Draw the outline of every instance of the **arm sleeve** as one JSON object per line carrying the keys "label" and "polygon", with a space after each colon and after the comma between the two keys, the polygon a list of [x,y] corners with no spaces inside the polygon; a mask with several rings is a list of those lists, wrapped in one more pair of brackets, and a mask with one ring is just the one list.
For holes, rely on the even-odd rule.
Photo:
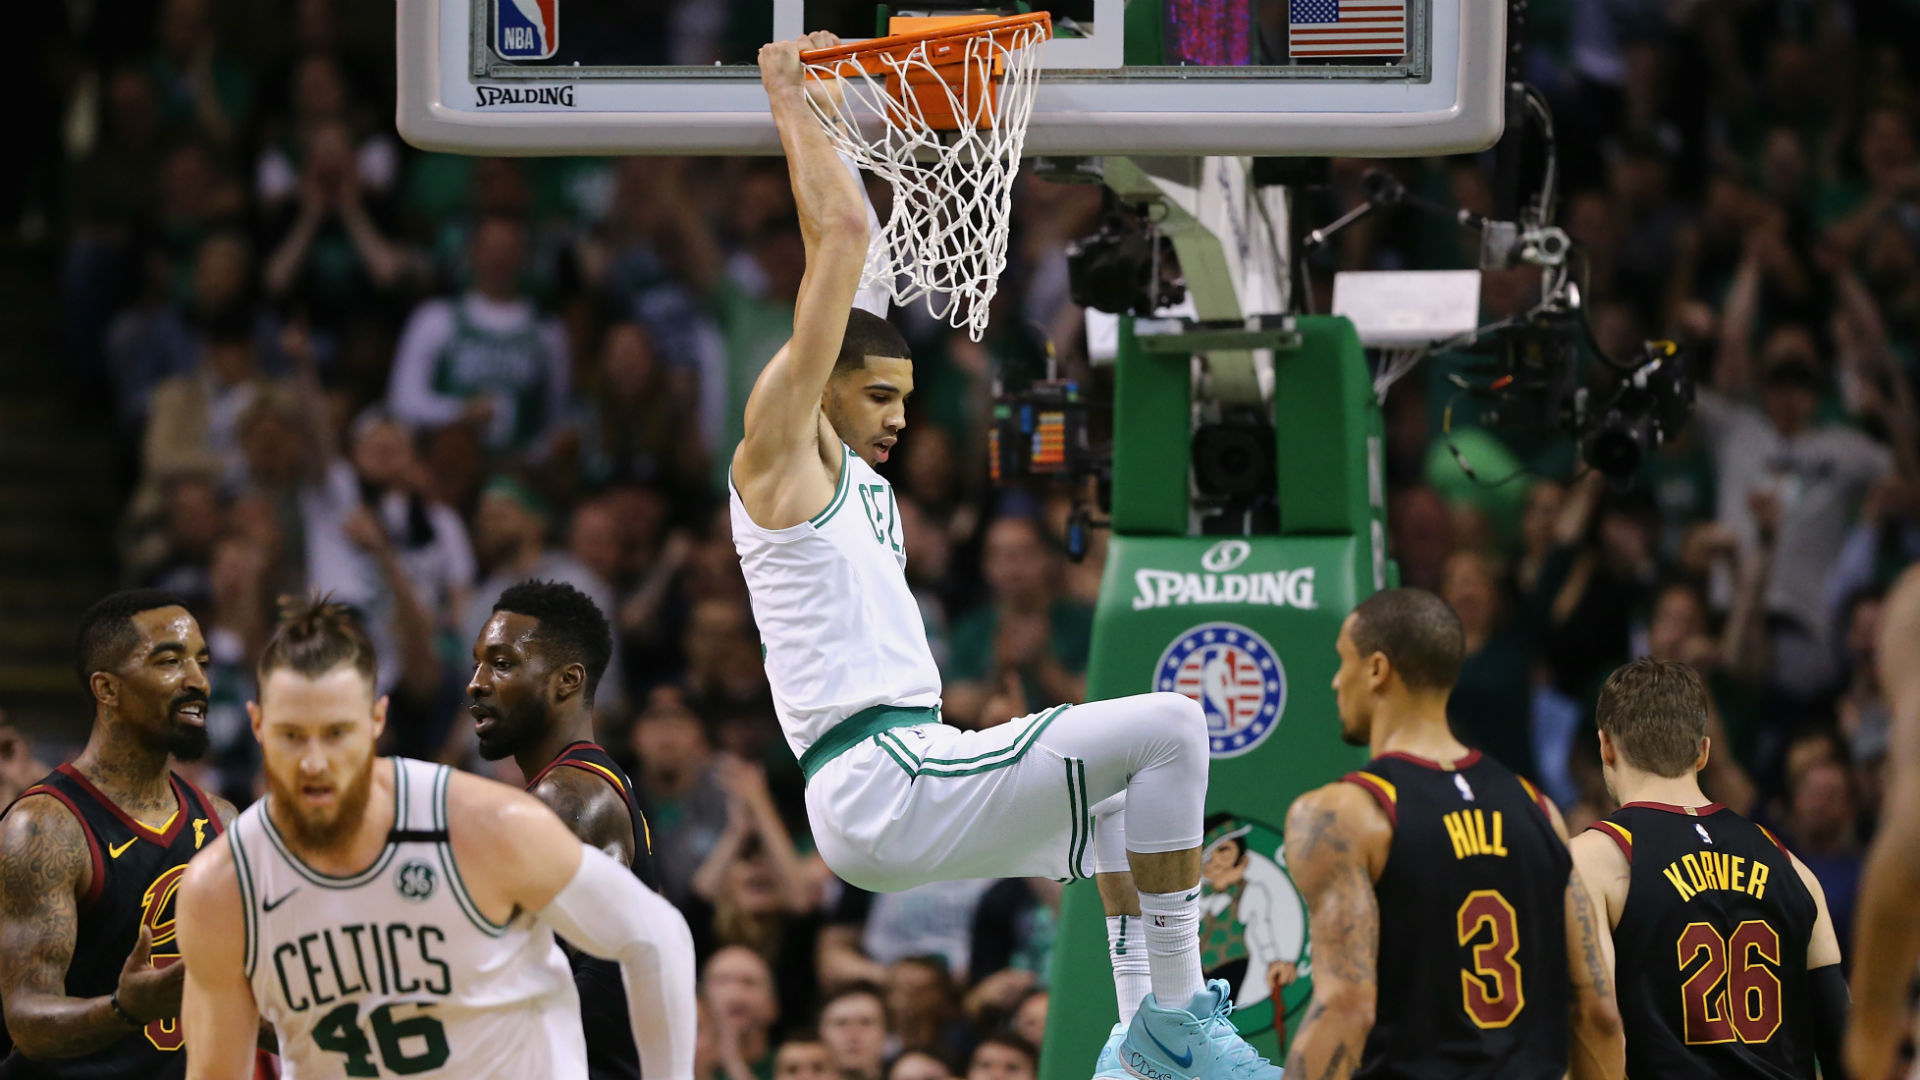
{"label": "arm sleeve", "polygon": [[628,869],[593,847],[582,844],[582,863],[568,884],[537,917],[582,952],[619,962],[626,985],[631,1024],[644,1075],[653,1080],[692,1080],[697,1026],[694,949],[691,933],[684,918],[668,901],[644,888]]}
{"label": "arm sleeve", "polygon": [[1840,964],[1835,963],[1811,970],[1807,974],[1809,995],[1813,1014],[1814,1042],[1821,1073],[1825,1080],[1846,1080],[1841,1049],[1850,1009],[1850,996],[1848,986]]}

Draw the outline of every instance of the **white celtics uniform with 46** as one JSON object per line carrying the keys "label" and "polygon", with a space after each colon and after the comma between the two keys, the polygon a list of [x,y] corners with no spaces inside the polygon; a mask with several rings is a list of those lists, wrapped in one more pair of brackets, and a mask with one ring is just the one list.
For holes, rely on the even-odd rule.
{"label": "white celtics uniform with 46", "polygon": [[446,787],[451,770],[431,763],[393,757],[396,810],[393,836],[369,869],[349,877],[328,876],[302,863],[273,824],[261,799],[236,819],[229,833],[245,911],[245,968],[260,1012],[278,1034],[285,1079],[397,1076],[585,1080],[585,1048],[572,974],[550,931],[523,912],[504,925],[492,924],[468,896],[446,837]]}

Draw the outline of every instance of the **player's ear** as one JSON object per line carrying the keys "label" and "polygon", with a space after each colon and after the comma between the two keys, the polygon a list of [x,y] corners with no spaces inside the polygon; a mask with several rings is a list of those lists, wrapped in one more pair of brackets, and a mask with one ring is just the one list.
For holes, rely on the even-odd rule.
{"label": "player's ear", "polygon": [[101,705],[112,707],[117,704],[120,681],[117,675],[105,671],[96,671],[91,674],[88,681],[89,689],[95,701]]}
{"label": "player's ear", "polygon": [[1366,662],[1369,687],[1373,689],[1384,689],[1392,673],[1390,663],[1384,653],[1376,651],[1368,655]]}
{"label": "player's ear", "polygon": [[551,685],[555,701],[561,701],[584,692],[586,681],[586,669],[582,663],[571,663],[564,666],[557,672]]}
{"label": "player's ear", "polygon": [[245,705],[249,720],[251,729],[257,740],[260,740],[263,721],[263,714],[257,701],[249,700]]}
{"label": "player's ear", "polygon": [[374,701],[372,712],[372,717],[374,732],[374,738],[376,742],[384,731],[390,698],[383,694]]}
{"label": "player's ear", "polygon": [[1617,764],[1618,751],[1617,746],[1605,730],[1599,730],[1598,735],[1601,762],[1606,766],[1611,767]]}
{"label": "player's ear", "polygon": [[1710,761],[1711,751],[1711,737],[1703,735],[1700,741],[1699,751],[1693,766],[1695,772],[1701,772]]}

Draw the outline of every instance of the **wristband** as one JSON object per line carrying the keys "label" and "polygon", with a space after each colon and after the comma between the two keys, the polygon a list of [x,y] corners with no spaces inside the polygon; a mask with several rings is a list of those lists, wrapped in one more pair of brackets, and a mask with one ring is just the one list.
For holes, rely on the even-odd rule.
{"label": "wristband", "polygon": [[114,1013],[127,1024],[136,1029],[144,1027],[144,1024],[127,1011],[118,1001],[118,994],[117,989],[109,995],[109,1004]]}

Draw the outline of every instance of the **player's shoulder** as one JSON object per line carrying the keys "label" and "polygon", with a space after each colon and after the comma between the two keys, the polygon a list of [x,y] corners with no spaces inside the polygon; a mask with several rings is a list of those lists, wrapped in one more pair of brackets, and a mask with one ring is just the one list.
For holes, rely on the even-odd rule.
{"label": "player's shoulder", "polygon": [[536,818],[553,815],[551,809],[541,800],[523,789],[485,777],[448,767],[445,782],[446,819],[452,833],[459,834],[458,842],[477,842],[482,845],[498,842],[505,843],[508,836],[517,833],[530,816]]}
{"label": "player's shoulder", "polygon": [[238,900],[236,867],[230,843],[216,842],[207,844],[194,854],[181,881],[182,892],[203,902],[229,898]]}
{"label": "player's shoulder", "polygon": [[1392,817],[1393,793],[1379,786],[1388,783],[1369,772],[1357,771],[1308,791],[1294,799],[1287,816],[1286,835],[1290,847],[1298,837],[1303,844],[1329,835],[1348,843],[1374,835],[1390,836],[1394,822]]}
{"label": "player's shoulder", "polygon": [[22,890],[41,891],[69,886],[92,873],[94,840],[73,806],[47,790],[30,790],[8,807],[0,823],[0,887],[11,899]]}

